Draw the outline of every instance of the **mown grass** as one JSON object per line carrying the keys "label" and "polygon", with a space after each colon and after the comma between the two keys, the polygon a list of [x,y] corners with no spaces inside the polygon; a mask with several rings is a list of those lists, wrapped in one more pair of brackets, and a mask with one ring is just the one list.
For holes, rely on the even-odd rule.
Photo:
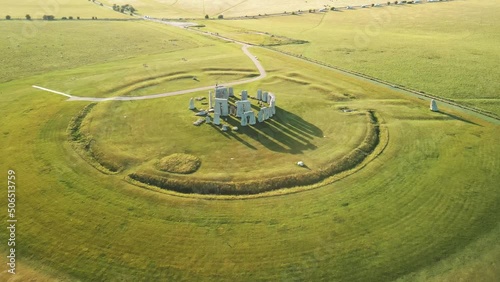
{"label": "mown grass", "polygon": [[496,2],[471,0],[417,5],[403,5],[375,8],[348,10],[323,14],[304,14],[299,16],[275,17],[256,20],[205,21],[206,29],[223,35],[232,36],[231,31],[255,30],[308,41],[308,44],[279,46],[279,50],[322,61],[346,69],[355,71],[442,97],[454,100],[463,104],[481,108],[500,116],[500,106],[497,91],[500,87],[498,79],[500,75],[496,66],[500,46],[497,44],[500,27],[495,19],[500,7]]}
{"label": "mown grass", "polygon": [[[39,73],[46,73],[50,71],[72,69],[78,66],[87,65],[92,65],[83,76],[92,76],[88,72],[93,71],[95,76],[103,74],[96,70],[101,67],[95,65],[115,62],[119,63],[126,60],[146,54],[161,54],[200,47],[215,44],[203,37],[181,34],[179,29],[167,26],[161,26],[145,22],[103,22],[97,21],[85,22],[81,21],[63,22],[45,22],[28,35],[22,32],[25,24],[18,21],[8,21],[0,23],[0,31],[3,40],[0,44],[0,52],[10,56],[2,56],[2,68],[0,72],[0,81],[3,82]],[[81,77],[74,73],[64,75],[75,84]],[[143,65],[149,61],[137,62],[135,67],[145,72]],[[60,83],[64,83],[66,79],[54,77]],[[103,71],[116,71],[116,69],[106,69],[104,64]]]}
{"label": "mown grass", "polygon": [[[500,179],[498,157],[500,153],[498,126],[442,108],[443,113],[429,112],[427,103],[374,86],[265,50],[252,50],[264,64],[270,75],[268,79],[247,87],[279,87],[291,93],[313,87],[324,92],[301,91],[310,102],[289,108],[289,112],[302,114],[301,108],[317,106],[317,100],[329,100],[333,109],[344,107],[375,110],[389,131],[389,144],[380,156],[355,174],[327,186],[301,193],[247,200],[223,201],[176,197],[138,188],[123,181],[122,175],[102,175],[75,153],[68,141],[67,126],[86,104],[82,102],[66,102],[64,97],[30,88],[41,76],[24,78],[3,83],[0,87],[0,111],[2,118],[0,137],[0,170],[15,169],[17,174],[18,233],[16,238],[20,278],[87,280],[215,280],[224,281],[247,280],[369,281],[406,280],[498,280],[498,241],[500,214],[498,187]],[[324,126],[323,130],[334,132],[344,120]],[[324,116],[321,111],[311,113],[310,122],[318,122]],[[6,242],[8,232],[0,232],[0,241]],[[329,78],[329,84],[316,79],[323,75]],[[7,245],[0,245],[3,254],[7,253]],[[1,198],[0,205],[6,207],[7,199]],[[283,79],[291,76],[300,84]],[[86,63],[75,61],[75,68]],[[180,105],[187,108],[187,98]]]}
{"label": "mown grass", "polygon": [[[188,107],[190,97],[207,97],[207,93],[194,93],[188,96],[178,96],[155,100],[123,102],[109,102],[98,104],[83,124],[82,132],[95,140],[94,149],[103,153],[116,156],[115,162],[121,163],[128,168],[139,167],[154,170],[154,161],[175,153],[187,153],[199,157],[204,165],[193,175],[206,181],[246,180],[287,175],[308,171],[295,165],[299,161],[304,161],[310,169],[317,169],[340,159],[363,141],[367,131],[365,112],[367,107],[357,108],[351,113],[343,113],[337,101],[344,101],[343,106],[349,106],[349,102],[367,96],[366,85],[355,86],[349,82],[343,83],[330,83],[333,73],[326,73],[313,76],[298,70],[309,67],[305,62],[283,62],[283,57],[264,62],[270,77],[248,85],[234,87],[237,97],[244,88],[254,97],[259,88],[276,94],[278,107],[276,116],[268,122],[254,127],[241,128],[238,120],[231,117],[226,123],[240,128],[237,132],[223,133],[216,127],[209,125],[195,127],[191,124],[198,119]],[[207,99],[194,102],[198,110],[207,109]],[[295,81],[304,81],[308,83],[291,83],[283,77],[294,77]],[[314,70],[319,72],[321,68],[314,66]],[[376,94],[384,96],[383,92],[379,90]],[[134,162],[122,161],[134,158]],[[137,141],[144,145],[137,146]],[[347,99],[345,94],[351,95]]]}
{"label": "mown grass", "polygon": [[[2,166],[16,169],[19,175],[19,226],[18,249],[23,255],[22,259],[37,269],[56,275],[61,271],[76,279],[131,279],[138,276],[147,279],[249,280],[262,279],[351,280],[390,280],[440,261],[444,265],[438,273],[454,267],[456,263],[446,264],[446,258],[466,248],[479,237],[488,236],[493,227],[498,225],[498,197],[496,192],[498,147],[494,141],[499,137],[496,127],[476,121],[480,126],[456,120],[431,120],[428,111],[403,100],[389,103],[384,116],[391,135],[390,144],[378,160],[356,174],[328,186],[305,193],[243,201],[208,201],[167,196],[129,186],[118,178],[101,175],[79,158],[68,146],[64,132],[70,118],[81,110],[82,104],[63,103],[57,95],[40,95],[9,82],[9,95],[2,95],[2,111],[8,126],[4,130],[2,157],[16,155],[16,159],[8,158]],[[404,108],[408,119],[395,119],[388,114]],[[16,109],[4,105],[17,101]],[[65,240],[55,241],[61,234],[65,234]]]}
{"label": "mown grass", "polygon": [[[379,125],[373,112],[369,112],[369,117],[367,134],[362,143],[360,144],[350,152],[338,160],[332,160],[331,163],[317,169],[308,171],[304,173],[296,173],[287,175],[263,177],[255,179],[243,181],[205,181],[194,178],[176,178],[171,175],[165,176],[161,176],[154,172],[148,171],[141,171],[127,175],[133,181],[141,182],[139,186],[149,185],[172,191],[188,194],[215,195],[231,195],[235,196],[248,195],[253,195],[282,189],[316,184],[328,178],[355,168],[365,161],[368,156],[374,152],[380,140],[379,135]],[[164,159],[160,160],[160,164],[170,172],[191,172],[194,165],[192,161],[186,164],[176,156],[173,161],[167,160],[168,165],[164,165]]]}
{"label": "mown grass", "polygon": [[[40,76],[35,84],[73,95],[87,97],[140,96],[163,93],[179,90],[190,89],[224,83],[230,81],[247,79],[253,77],[258,76],[258,72],[251,61],[241,50],[240,46],[219,43],[201,48],[193,46],[182,50],[168,50],[164,53],[147,55],[139,54],[133,57],[97,64],[92,64],[82,68],[57,71]],[[216,70],[212,66],[220,66]]]}

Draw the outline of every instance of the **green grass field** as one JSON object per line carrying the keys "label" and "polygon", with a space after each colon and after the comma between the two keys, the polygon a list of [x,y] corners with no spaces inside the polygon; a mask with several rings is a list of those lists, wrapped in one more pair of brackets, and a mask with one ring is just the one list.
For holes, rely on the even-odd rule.
{"label": "green grass field", "polygon": [[[96,151],[113,153],[117,156],[123,156],[122,163],[139,164],[178,152],[184,152],[198,156],[202,159],[203,165],[196,174],[208,179],[235,177],[249,179],[300,171],[295,162],[302,160],[312,168],[318,167],[347,153],[363,140],[366,129],[365,108],[357,108],[357,112],[350,114],[342,113],[338,108],[352,99],[366,95],[359,86],[351,89],[342,89],[349,84],[337,85],[328,82],[330,77],[323,75],[316,77],[303,75],[294,70],[305,67],[299,63],[282,65],[269,73],[269,77],[257,83],[243,87],[235,86],[238,97],[240,91],[245,89],[255,96],[257,88],[273,92],[277,97],[279,108],[277,118],[261,126],[228,134],[222,134],[212,126],[204,125],[198,128],[190,124],[198,118],[187,108],[189,97],[207,97],[207,92],[195,93],[189,96],[172,97],[167,100],[152,100],[124,102],[99,103],[86,120],[83,129],[84,133],[96,139]],[[319,97],[324,101],[320,104],[313,98],[318,91],[324,92]],[[206,109],[205,100],[195,104],[198,109]],[[281,59],[269,61],[268,66],[276,65]],[[134,146],[138,141],[149,146]],[[350,93],[352,98],[345,98],[345,93]],[[239,121],[234,121],[232,125],[239,126]],[[236,171],[233,167],[242,167]],[[295,77],[292,82],[288,77]]]}
{"label": "green grass field", "polygon": [[284,45],[277,48],[284,51],[325,62],[342,68],[359,72],[397,84],[402,85],[489,111],[500,116],[500,101],[498,97],[499,79],[500,74],[496,65],[500,51],[498,44],[500,27],[495,18],[499,12],[500,6],[491,1],[470,0],[414,5],[380,7],[282,17],[273,17],[255,20],[205,21],[208,30],[219,32],[224,36],[255,42],[244,32],[251,31],[267,32],[271,35],[282,36],[309,41],[309,44]]}
{"label": "green grass field", "polygon": [[[137,0],[132,2],[123,0],[102,0],[109,5],[118,4],[118,5],[131,4],[137,9],[139,14],[162,18],[202,18],[206,15],[212,18],[217,18],[218,14],[227,17],[234,17],[251,16],[289,12],[301,10],[317,9],[318,10],[326,6],[331,7],[344,7],[348,5],[360,5],[367,4],[367,1],[355,0],[285,0],[271,1],[255,0],[250,1],[240,0],[223,0],[207,1],[203,0],[189,1],[165,0]],[[383,0],[376,3],[385,3]]]}
{"label": "green grass field", "polygon": [[[203,37],[183,34],[181,30],[173,28],[166,28],[159,25],[145,22],[105,22],[99,21],[47,22],[32,35],[24,37],[22,31],[25,23],[17,21],[5,21],[0,25],[0,29],[5,37],[5,41],[0,47],[2,53],[11,55],[2,57],[3,68],[0,72],[0,82],[35,74],[53,75],[43,80],[52,82],[56,86],[61,85],[66,90],[66,80],[70,81],[77,89],[80,76],[90,81],[93,76],[98,76],[97,81],[105,80],[103,74],[113,72],[125,79],[139,75],[168,73],[168,69],[162,61],[162,55],[182,50],[192,50],[185,59],[202,60],[204,54],[200,57],[194,55],[202,47],[214,46],[214,42]],[[179,55],[174,63],[188,65],[189,61],[182,61],[183,56]],[[83,65],[89,66],[76,73],[72,70]],[[213,50],[206,56],[213,56],[217,50]],[[95,69],[103,69],[97,73]],[[173,70],[178,72],[181,68]],[[55,77],[61,73],[60,77]]]}
{"label": "green grass field", "polygon": [[[227,137],[207,126],[197,128],[191,125],[195,118],[188,109],[189,98],[207,94],[203,92],[144,101],[98,103],[85,122],[86,133],[95,135],[99,148],[109,156],[133,161],[124,171],[113,175],[100,173],[74,150],[67,132],[70,121],[90,102],[66,101],[65,97],[31,88],[35,84],[81,96],[113,97],[119,95],[145,95],[194,86],[194,80],[167,80],[178,73],[198,76],[202,84],[211,85],[222,79],[241,79],[258,73],[238,45],[208,38],[182,29],[142,22],[52,22],[12,53],[10,41],[4,39],[0,45],[2,64],[9,67],[0,73],[0,159],[0,174],[6,179],[8,169],[16,170],[16,243],[17,275],[6,273],[8,232],[0,231],[1,281],[100,281],[104,280],[141,281],[270,281],[281,280],[320,281],[497,281],[500,276],[500,219],[499,126],[445,107],[438,113],[430,112],[426,101],[263,48],[251,47],[251,51],[262,63],[268,74],[265,79],[234,88],[252,91],[261,88],[277,94],[278,106],[306,122],[317,134],[294,134],[288,139],[281,137],[276,140],[295,150],[278,152],[264,142],[241,135]],[[202,158],[202,165],[196,173],[213,178],[218,166],[223,168],[222,176],[260,174],[237,169],[227,159],[221,159],[217,142],[224,143],[233,154],[245,154],[250,160],[237,160],[241,165],[268,166],[282,172],[299,169],[280,164],[284,162],[293,164],[299,157],[307,163],[320,164],[345,152],[363,133],[365,120],[354,113],[340,113],[340,107],[375,111],[389,134],[387,146],[379,156],[355,172],[332,183],[304,191],[243,199],[220,199],[172,194],[156,188],[145,189],[125,182],[126,174],[172,153],[189,153]],[[22,23],[0,21],[1,35],[12,36]],[[139,80],[157,77],[158,83],[143,86]],[[478,39],[478,53],[490,56]],[[317,148],[304,146],[292,140],[307,141]],[[259,29],[262,19],[251,23],[251,29]],[[7,197],[1,197],[0,206],[7,207]],[[259,164],[257,155],[265,156],[265,162]],[[86,37],[71,36],[76,30]],[[446,62],[439,60],[436,67],[444,67]],[[458,2],[436,5],[463,5]],[[46,41],[48,48],[39,48]]]}
{"label": "green grass field", "polygon": [[25,19],[25,15],[29,14],[32,19],[41,19],[45,15],[53,15],[56,19],[60,19],[63,17],[69,17],[71,16],[76,20],[78,16],[81,19],[91,19],[92,17],[103,18],[117,18],[124,19],[128,17],[123,14],[115,12],[113,10],[101,7],[91,1],[83,0],[74,1],[74,0],[41,1],[33,0],[24,0],[20,3],[13,4],[12,1],[6,0],[0,0],[0,7],[2,7],[2,12],[1,19],[5,19],[5,15],[10,15],[12,19]]}

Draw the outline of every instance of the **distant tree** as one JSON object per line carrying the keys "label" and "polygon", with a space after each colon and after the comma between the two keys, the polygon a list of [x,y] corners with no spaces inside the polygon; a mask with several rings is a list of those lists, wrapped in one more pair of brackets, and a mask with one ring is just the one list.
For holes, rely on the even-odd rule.
{"label": "distant tree", "polygon": [[27,20],[31,20],[31,16],[28,14],[27,13],[25,17]]}
{"label": "distant tree", "polygon": [[80,18],[81,17],[77,16],[77,20],[80,20]]}
{"label": "distant tree", "polygon": [[53,20],[56,18],[52,15],[43,15],[42,19],[45,20],[50,20],[48,21]]}
{"label": "distant tree", "polygon": [[71,16],[68,17],[69,20],[73,20],[73,17]]}
{"label": "distant tree", "polygon": [[387,4],[388,5],[390,5],[392,3],[388,1]]}
{"label": "distant tree", "polygon": [[331,9],[331,11],[335,11],[335,7],[331,7],[330,11]]}
{"label": "distant tree", "polygon": [[67,20],[67,17],[63,17],[60,19],[64,20]]}
{"label": "distant tree", "polygon": [[223,19],[223,15],[222,14],[218,16],[218,19]]}
{"label": "distant tree", "polygon": [[207,13],[205,16],[205,19],[209,19],[209,15]]}
{"label": "distant tree", "polygon": [[371,6],[372,7],[374,7],[376,5],[372,3]]}
{"label": "distant tree", "polygon": [[393,3],[397,5],[398,3],[398,1],[396,1]]}
{"label": "distant tree", "polygon": [[6,17],[6,20],[11,20],[11,16],[10,15],[6,15],[5,19]]}

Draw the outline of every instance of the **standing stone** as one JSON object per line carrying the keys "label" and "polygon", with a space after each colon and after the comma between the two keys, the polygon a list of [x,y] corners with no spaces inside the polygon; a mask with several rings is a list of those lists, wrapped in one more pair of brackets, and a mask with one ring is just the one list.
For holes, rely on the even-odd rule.
{"label": "standing stone", "polygon": [[211,119],[209,115],[207,115],[206,118],[205,122],[208,124],[212,123],[211,122]]}
{"label": "standing stone", "polygon": [[218,125],[220,125],[220,114],[215,113],[214,116],[213,124]]}
{"label": "standing stone", "polygon": [[217,98],[228,99],[229,97],[228,89],[226,87],[222,86],[217,86],[215,90],[215,98]]}
{"label": "standing stone", "polygon": [[270,108],[266,108],[268,107],[264,108],[263,107],[264,115],[264,120],[268,120],[270,117]]}
{"label": "standing stone", "polygon": [[247,90],[243,90],[241,94],[241,100],[244,101],[248,100],[248,94]]}
{"label": "standing stone", "polygon": [[194,100],[195,99],[191,98],[189,104],[189,110],[194,110],[195,108]]}
{"label": "standing stone", "polygon": [[237,107],[236,111],[236,115],[237,117],[241,117],[242,116],[244,112],[243,108],[243,104],[242,101],[236,101],[236,107]]}
{"label": "standing stone", "polygon": [[237,114],[237,110],[236,106],[235,106],[231,104],[230,106],[229,104],[229,114],[233,116],[236,116]]}
{"label": "standing stone", "polygon": [[247,100],[245,101],[241,101],[243,104],[243,112],[246,112],[251,111],[251,102]]}
{"label": "standing stone", "polygon": [[261,101],[262,99],[262,91],[263,90],[259,89],[257,91],[257,100]]}
{"label": "standing stone", "polygon": [[234,91],[232,87],[229,87],[229,97],[234,97]]}
{"label": "standing stone", "polygon": [[209,91],[209,109],[213,109],[213,103],[212,94],[213,96],[212,91]]}
{"label": "standing stone", "polygon": [[216,97],[215,102],[214,112],[219,114],[221,116],[228,116],[229,112],[229,108],[228,101],[229,100],[221,98],[217,98]]}
{"label": "standing stone", "polygon": [[430,110],[436,112],[440,111],[439,110],[436,102],[433,98],[430,103]]}
{"label": "standing stone", "polygon": [[261,107],[261,109],[258,114],[258,120],[259,122],[263,122],[264,120],[264,111]]}
{"label": "standing stone", "polygon": [[262,101],[267,103],[268,101],[268,92],[264,92],[262,97]]}
{"label": "standing stone", "polygon": [[269,98],[270,102],[269,103],[271,110],[271,118],[275,113],[276,115],[276,107],[275,109],[276,101],[276,97],[273,95],[275,94],[269,93]]}
{"label": "standing stone", "polygon": [[247,117],[244,113],[241,118],[241,126],[247,126],[248,122]]}
{"label": "standing stone", "polygon": [[249,118],[249,122],[247,122],[251,125],[255,125],[256,124],[256,120],[255,115],[253,111],[250,111],[245,113],[245,116]]}

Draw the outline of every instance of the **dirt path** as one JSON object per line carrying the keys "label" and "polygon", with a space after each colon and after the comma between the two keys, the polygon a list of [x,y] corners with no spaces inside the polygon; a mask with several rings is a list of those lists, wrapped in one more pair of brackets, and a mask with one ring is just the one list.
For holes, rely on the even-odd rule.
{"label": "dirt path", "polygon": [[[76,96],[39,86],[33,85],[32,87],[40,90],[49,92],[64,96],[69,98],[68,101],[88,101],[92,102],[113,101],[126,101],[141,100],[161,98],[171,96],[179,95],[196,92],[211,90],[213,90],[215,86],[214,85],[170,92],[164,93],[141,96],[129,97],[120,96],[114,97],[103,98],[95,97],[86,97]],[[225,83],[224,86],[232,86],[250,83],[264,78],[268,75],[262,65],[254,55],[250,53],[249,49],[250,45],[233,41],[231,41],[242,45],[242,52],[249,57],[252,61],[261,75],[250,79],[234,81],[233,82]]]}

